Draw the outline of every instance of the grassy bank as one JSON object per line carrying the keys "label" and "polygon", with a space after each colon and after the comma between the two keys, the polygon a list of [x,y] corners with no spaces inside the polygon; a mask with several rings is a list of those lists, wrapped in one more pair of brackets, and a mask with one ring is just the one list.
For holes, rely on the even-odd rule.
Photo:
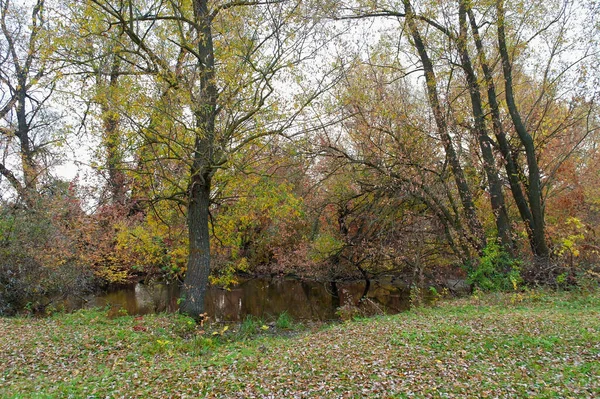
{"label": "grassy bank", "polygon": [[394,316],[383,316],[290,333],[273,334],[277,326],[247,325],[240,331],[239,327],[196,328],[188,318],[172,315],[146,316],[142,318],[116,315],[110,319],[105,311],[85,311],[43,319],[0,319],[0,398],[194,397],[379,397],[392,398],[415,397],[600,397],[600,300],[597,294],[553,293],[534,293],[491,295],[444,302],[433,308],[426,308]]}

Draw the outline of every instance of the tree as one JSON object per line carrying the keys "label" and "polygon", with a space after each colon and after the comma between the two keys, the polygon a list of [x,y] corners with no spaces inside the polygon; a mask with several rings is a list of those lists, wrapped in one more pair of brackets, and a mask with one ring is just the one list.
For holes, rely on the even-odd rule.
{"label": "tree", "polygon": [[322,156],[315,173],[322,180],[317,209],[321,209],[326,220],[314,245],[321,258],[329,257],[332,269],[342,275],[353,269],[359,270],[363,276],[385,271],[397,273],[424,269],[434,265],[439,268],[453,264],[466,264],[472,259],[472,237],[460,211],[460,198],[453,186],[453,178],[443,145],[430,118],[427,94],[413,87],[410,77],[412,71],[388,53],[384,44],[375,47],[369,57],[355,64],[346,74],[344,81],[333,91],[339,108],[334,108],[334,115],[342,115],[343,120],[337,128],[322,129],[315,141],[315,150]]}
{"label": "tree", "polygon": [[[582,20],[575,10],[575,3],[557,1],[550,7],[544,2],[533,2],[525,13],[521,3],[509,2],[510,13],[508,17],[504,1],[496,1],[491,9],[487,2],[458,1],[458,9],[452,4],[442,6],[419,2],[417,12],[411,1],[403,0],[401,5],[392,3],[365,8],[346,4],[337,18],[356,19],[379,17],[403,18],[412,39],[410,43],[416,50],[423,66],[429,97],[439,130],[443,131],[447,123],[444,119],[452,111],[451,107],[444,113],[436,94],[438,85],[434,68],[450,71],[454,63],[460,66],[466,80],[471,109],[464,119],[473,123],[468,127],[477,137],[499,239],[507,250],[511,250],[512,238],[502,180],[497,167],[497,151],[504,167],[511,192],[525,226],[533,254],[543,264],[547,262],[551,254],[547,241],[544,218],[545,209],[542,188],[546,184],[544,174],[539,165],[541,142],[535,132],[541,126],[533,117],[541,112],[543,119],[548,119],[547,109],[551,101],[561,101],[570,93],[579,96],[583,89],[576,81],[584,76],[588,67],[585,62],[594,56],[592,35],[585,26],[575,27]],[[526,110],[519,107],[517,91],[528,91],[520,83],[524,78],[536,82],[529,87],[540,91],[532,97]],[[513,26],[521,27],[518,35],[507,42],[506,31]],[[481,81],[487,89],[488,103],[483,102]],[[500,99],[496,91],[498,84],[504,88],[504,101]],[[424,38],[418,25],[432,28]],[[443,54],[443,58],[432,61],[430,53]],[[468,216],[470,205],[463,198],[463,208]],[[548,100],[557,93],[560,87],[562,99]],[[536,66],[525,73],[524,67],[528,62]],[[486,133],[490,125],[494,133],[495,141]],[[472,60],[469,53],[474,48],[477,54],[476,61]],[[465,188],[458,172],[457,186]],[[493,65],[502,66],[500,75],[494,70]],[[461,163],[457,156],[454,163],[450,154],[451,165]],[[500,61],[489,60],[486,51]],[[495,29],[480,29],[490,23]],[[520,80],[515,80],[515,65],[518,71]],[[510,126],[503,116],[510,116]],[[449,79],[448,85],[456,85]],[[574,54],[570,59],[565,54]]]}
{"label": "tree", "polygon": [[475,211],[475,207],[473,203],[471,191],[465,178],[459,159],[453,146],[451,137],[449,134],[445,114],[438,96],[438,85],[433,64],[427,50],[418,28],[417,23],[417,17],[409,0],[403,0],[404,10],[404,15],[415,47],[417,51],[423,67],[429,101],[435,118],[436,124],[450,164],[453,172],[470,230],[477,240],[476,249],[481,250],[485,245],[485,235]]}
{"label": "tree", "polygon": [[142,135],[149,137],[154,149],[161,148],[162,154],[158,153],[157,162],[167,152],[172,162],[186,165],[189,169],[187,176],[179,176],[180,182],[187,186],[184,195],[178,198],[186,205],[189,236],[189,259],[184,285],[184,301],[180,310],[193,316],[199,316],[204,310],[203,302],[210,269],[210,208],[214,174],[226,165],[231,155],[258,138],[283,132],[299,114],[300,109],[322,91],[321,87],[296,98],[296,109],[285,105],[274,87],[281,84],[285,71],[312,57],[320,44],[309,38],[314,23],[303,19],[303,2],[238,2],[224,3],[201,0],[180,3],[145,1],[119,3],[105,0],[90,0],[89,4],[102,16],[109,31],[116,29],[122,31],[121,47],[135,53],[151,66],[153,83],[160,93],[149,108],[154,108],[150,118],[137,124]]}
{"label": "tree", "polygon": [[[570,80],[581,78],[570,74],[570,69],[577,70],[575,75],[585,73],[585,62],[593,56],[593,42],[585,38],[585,28],[577,29],[576,3],[561,1],[554,3],[553,11],[545,15],[547,4],[540,2],[531,5],[531,12],[524,15],[521,24],[528,26],[526,33],[530,37],[508,41],[506,31],[510,23],[506,19],[507,13],[504,0],[497,0],[495,4],[496,41],[502,73],[499,79],[505,94],[505,112],[509,117],[516,136],[512,146],[507,142],[507,126],[501,122],[501,111],[491,70],[487,57],[472,3],[465,2],[462,12],[464,20],[467,13],[471,25],[472,35],[486,83],[491,117],[497,143],[504,162],[512,194],[526,229],[532,251],[542,268],[546,265],[551,255],[545,224],[545,210],[543,188],[552,177],[548,172],[546,178],[538,163],[543,149],[543,141],[536,142],[536,133],[543,124],[542,119],[548,120],[553,117],[547,112],[551,103],[565,102],[570,92],[576,102],[580,91]],[[515,65],[525,64],[523,48],[531,48],[535,40],[541,40],[547,47],[547,52],[539,54],[542,74],[531,78],[538,80],[531,87],[538,90],[528,110],[520,109],[517,100],[518,83],[514,76]],[[556,125],[555,133],[565,129],[569,123],[576,123],[581,117],[574,112]],[[574,56],[567,60],[562,55],[570,51]],[[534,115],[541,113],[541,118],[536,122]],[[526,159],[521,161],[519,155],[523,151]],[[558,95],[558,90],[563,90],[562,99]],[[569,34],[570,29],[577,33]],[[542,135],[538,134],[538,139],[542,139]]]}
{"label": "tree", "polygon": [[528,170],[528,183],[527,188],[531,219],[528,220],[533,251],[535,255],[543,259],[547,259],[550,255],[550,251],[546,242],[545,233],[544,211],[542,202],[541,179],[535,148],[535,144],[532,137],[526,129],[515,101],[513,84],[512,67],[512,63],[509,56],[507,46],[505,28],[505,12],[503,0],[496,1],[497,18],[498,46],[501,57],[506,101],[506,105],[512,120],[515,129],[518,135],[526,154]]}
{"label": "tree", "polygon": [[[4,149],[4,155],[0,165],[0,173],[7,180],[29,207],[34,205],[38,181],[43,171],[42,156],[49,138],[45,131],[56,122],[48,110],[47,104],[55,85],[55,73],[61,66],[48,63],[47,58],[50,50],[45,31],[48,27],[44,0],[36,0],[32,8],[13,5],[10,0],[2,0],[0,4],[0,26],[2,35],[0,39],[0,132]],[[10,152],[15,138],[17,142],[17,154],[21,167],[19,171],[9,165],[10,159]]]}

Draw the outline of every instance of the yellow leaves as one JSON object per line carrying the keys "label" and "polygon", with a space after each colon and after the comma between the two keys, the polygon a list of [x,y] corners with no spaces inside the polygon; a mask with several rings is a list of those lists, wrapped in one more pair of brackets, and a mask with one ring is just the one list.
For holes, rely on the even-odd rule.
{"label": "yellow leaves", "polygon": [[513,305],[518,304],[524,301],[525,297],[526,296],[522,293],[515,293],[511,295],[510,299],[510,303]]}
{"label": "yellow leaves", "polygon": [[342,241],[330,234],[324,233],[317,236],[313,243],[311,254],[311,259],[317,262],[324,260],[330,257],[334,253],[339,251],[344,245]]}
{"label": "yellow leaves", "polygon": [[294,192],[293,185],[262,176],[257,173],[246,175],[242,177],[229,177],[220,195],[224,198],[228,198],[214,214],[215,218],[214,231],[219,240],[213,241],[212,246],[214,253],[224,257],[228,260],[219,270],[219,275],[212,278],[212,283],[227,286],[235,278],[231,275],[237,271],[245,271],[260,262],[269,261],[269,255],[274,247],[284,245],[289,237],[284,232],[288,230],[295,230],[289,227],[301,223],[303,201]]}
{"label": "yellow leaves", "polygon": [[240,259],[240,260],[237,264],[237,265],[236,269],[239,271],[247,271],[249,268],[248,258],[244,257]]}
{"label": "yellow leaves", "polygon": [[229,326],[227,325],[225,325],[222,329],[218,331],[215,331],[211,334],[214,336],[218,336],[216,335],[222,336],[229,330]]}
{"label": "yellow leaves", "polygon": [[[177,217],[171,209],[157,204],[156,211],[162,213],[158,215],[149,213],[145,220],[135,223],[117,223],[116,245],[115,258],[118,264],[123,265],[126,269],[131,268],[144,271],[153,268],[161,270],[166,274],[177,275],[184,272],[187,263],[188,243],[184,221],[181,216]],[[167,221],[171,225],[166,225]]]}
{"label": "yellow leaves", "polygon": [[127,281],[129,274],[127,270],[119,270],[117,266],[113,265],[107,265],[109,266],[102,267],[95,271],[95,275],[106,281],[110,283],[124,283]]}
{"label": "yellow leaves", "polygon": [[216,273],[209,276],[209,282],[213,285],[222,287],[227,288],[233,285],[237,284],[238,281],[235,273],[239,270],[236,267],[236,261],[229,261],[222,267],[217,270]]}
{"label": "yellow leaves", "polygon": [[578,248],[578,243],[582,242],[586,238],[582,231],[584,227],[583,223],[577,218],[573,217],[568,217],[564,225],[568,233],[560,239],[560,247],[558,250],[558,255],[563,255],[567,253],[575,257],[580,257],[580,252]]}
{"label": "yellow leaves", "polygon": [[575,217],[568,217],[566,221],[566,224],[572,226],[578,230],[582,229],[584,226],[580,219],[579,219]]}
{"label": "yellow leaves", "polygon": [[583,238],[583,236],[579,235],[575,236],[570,236],[562,240],[562,244],[561,255],[565,251],[567,250],[575,256],[579,256],[579,252],[575,247],[575,239],[578,238]]}
{"label": "yellow leaves", "polygon": [[513,290],[515,290],[515,292],[518,288],[518,283],[517,279],[512,276],[511,276],[510,280],[513,286]]}

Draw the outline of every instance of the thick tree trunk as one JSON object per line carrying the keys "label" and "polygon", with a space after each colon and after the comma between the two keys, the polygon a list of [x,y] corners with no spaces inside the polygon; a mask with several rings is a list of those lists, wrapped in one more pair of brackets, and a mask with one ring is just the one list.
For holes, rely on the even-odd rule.
{"label": "thick tree trunk", "polygon": [[193,181],[190,191],[190,195],[188,211],[189,251],[188,266],[183,287],[184,295],[184,299],[180,311],[197,319],[204,311],[204,300],[206,291],[208,284],[208,278],[210,271],[210,244],[209,217],[210,195],[210,178],[205,178],[197,175],[192,177]]}
{"label": "thick tree trunk", "polygon": [[432,109],[440,137],[446,153],[447,158],[452,170],[461,200],[469,228],[471,234],[475,237],[474,242],[474,246],[479,253],[486,244],[486,238],[481,224],[477,216],[470,189],[465,177],[457,155],[452,144],[452,139],[448,132],[447,123],[437,93],[437,82],[433,66],[415,22],[415,16],[409,0],[403,0],[405,11],[406,19],[415,47],[417,50],[424,69],[429,102]]}
{"label": "thick tree trunk", "polygon": [[532,230],[531,234],[533,243],[533,249],[534,255],[545,260],[550,257],[550,250],[547,244],[545,236],[545,229],[544,212],[542,200],[541,185],[541,176],[535,152],[535,144],[532,137],[528,132],[522,120],[514,98],[513,87],[512,67],[507,49],[504,18],[505,17],[504,0],[497,0],[496,4],[498,21],[497,25],[499,49],[501,58],[505,85],[505,94],[507,107],[516,131],[525,150],[528,170],[528,178],[527,191],[532,218]]}
{"label": "thick tree trunk", "polygon": [[512,254],[513,252],[513,240],[512,242],[510,223],[506,209],[502,185],[495,163],[495,158],[492,149],[491,141],[488,135],[485,123],[485,117],[482,104],[480,87],[476,77],[468,51],[467,44],[467,28],[465,0],[461,0],[459,6],[459,23],[460,31],[457,41],[457,46],[461,60],[461,64],[467,80],[474,119],[474,128],[482,155],[484,164],[484,168],[488,182],[492,210],[495,216],[498,239],[505,250]]}
{"label": "thick tree trunk", "polygon": [[214,172],[213,161],[215,142],[215,128],[217,93],[214,66],[214,52],[211,26],[212,20],[208,9],[207,0],[194,0],[194,13],[197,29],[196,34],[198,38],[197,65],[200,75],[200,91],[196,102],[197,107],[195,111],[196,123],[196,133],[193,164],[191,170],[191,183],[189,193],[188,218],[189,238],[189,250],[188,267],[184,283],[184,301],[180,310],[197,319],[204,311],[204,297],[208,283],[208,278],[210,271],[210,258],[209,214],[211,181]]}

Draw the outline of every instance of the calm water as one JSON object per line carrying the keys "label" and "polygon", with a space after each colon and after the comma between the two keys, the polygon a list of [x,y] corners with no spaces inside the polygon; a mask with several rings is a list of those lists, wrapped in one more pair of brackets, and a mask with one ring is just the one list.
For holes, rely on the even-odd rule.
{"label": "calm water", "polygon": [[[340,283],[336,284],[280,278],[271,279],[250,279],[228,290],[211,287],[208,291],[206,301],[206,310],[212,321],[241,321],[249,314],[267,319],[273,318],[285,311],[296,320],[329,320],[338,318],[335,311],[342,305],[357,305],[365,289],[365,282]],[[87,303],[74,304],[74,307],[101,307],[110,306],[127,310],[128,314],[136,315],[167,311],[174,312],[178,310],[179,287],[175,284],[167,284],[159,283],[150,285],[138,284],[90,297]],[[366,306],[371,313],[378,311],[389,313],[396,313],[409,309],[409,290],[395,285],[372,282],[367,295],[368,300]]]}

